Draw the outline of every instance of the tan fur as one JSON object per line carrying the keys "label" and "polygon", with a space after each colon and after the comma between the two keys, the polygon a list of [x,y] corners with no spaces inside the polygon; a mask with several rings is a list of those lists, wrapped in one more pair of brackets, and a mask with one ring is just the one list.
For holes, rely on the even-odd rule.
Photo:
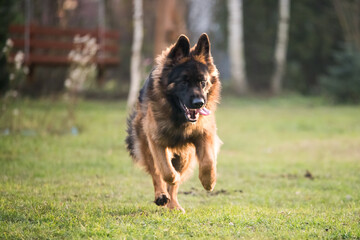
{"label": "tan fur", "polygon": [[[209,72],[206,78],[208,82],[206,89],[203,90],[207,96],[207,103],[206,107],[213,113],[208,116],[200,116],[198,120],[195,124],[188,122],[179,128],[171,119],[173,112],[171,105],[166,99],[165,92],[175,86],[172,84],[166,85],[166,71],[170,71],[167,66],[171,64],[168,55],[175,45],[175,43],[163,52],[155,61],[156,64],[151,76],[153,80],[153,85],[151,95],[151,99],[147,98],[142,103],[138,102],[136,108],[136,114],[130,123],[131,131],[131,137],[134,143],[134,159],[152,176],[155,193],[155,200],[165,196],[171,201],[167,203],[167,207],[171,209],[178,209],[184,211],[178,202],[177,194],[180,183],[184,181],[191,173],[196,162],[199,162],[199,177],[202,184],[206,190],[212,191],[216,182],[216,159],[221,143],[221,141],[216,133],[215,115],[216,105],[219,101],[220,87],[220,82],[218,78],[219,73],[213,63],[211,55],[207,57],[203,55],[191,55],[196,46],[191,49],[190,56],[184,57],[177,62],[178,65],[192,59],[207,65]],[[184,141],[172,146],[168,146],[173,137],[181,136],[185,139],[195,138],[194,142],[188,141]],[[178,166],[171,161],[178,158]]]}

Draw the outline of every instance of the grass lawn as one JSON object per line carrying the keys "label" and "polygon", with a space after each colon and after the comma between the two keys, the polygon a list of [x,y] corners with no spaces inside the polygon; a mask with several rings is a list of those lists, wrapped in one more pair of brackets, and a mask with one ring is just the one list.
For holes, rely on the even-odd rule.
{"label": "grass lawn", "polygon": [[360,239],[360,106],[329,106],[316,99],[307,99],[293,96],[270,99],[246,99],[224,98],[217,112],[218,132],[224,143],[218,159],[218,181],[213,194],[202,189],[195,170],[193,177],[180,187],[179,202],[186,209],[186,214],[157,207],[153,202],[154,198],[151,178],[133,164],[125,149],[124,143],[126,123],[125,102],[79,102],[76,119],[80,134],[71,136],[69,129],[64,129],[66,117],[66,103],[28,100],[15,105],[21,111],[13,125],[19,130],[6,136],[2,133],[8,124],[3,116],[0,122],[0,239],[90,239],[186,239],[190,238],[231,239],[302,239],[315,238],[338,239]]}

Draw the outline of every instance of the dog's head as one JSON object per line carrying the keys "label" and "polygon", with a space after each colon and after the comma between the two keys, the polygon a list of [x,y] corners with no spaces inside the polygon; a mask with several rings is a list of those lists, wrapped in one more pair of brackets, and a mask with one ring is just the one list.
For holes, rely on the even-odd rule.
{"label": "dog's head", "polygon": [[195,123],[199,119],[200,115],[206,116],[211,114],[210,108],[208,107],[209,95],[211,89],[214,81],[218,81],[217,76],[217,70],[213,64],[210,49],[210,42],[207,34],[202,34],[194,47],[190,49],[190,44],[189,40],[185,35],[181,35],[178,39],[175,45],[172,46],[167,56],[167,63],[165,67],[166,71],[166,95],[178,112],[182,112],[184,114],[186,121]]}

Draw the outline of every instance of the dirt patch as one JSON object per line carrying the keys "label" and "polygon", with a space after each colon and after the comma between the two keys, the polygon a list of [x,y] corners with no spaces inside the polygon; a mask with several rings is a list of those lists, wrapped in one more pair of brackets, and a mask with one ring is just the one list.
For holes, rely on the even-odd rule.
{"label": "dirt patch", "polygon": [[293,179],[297,179],[298,177],[298,175],[296,174],[284,174],[280,175],[282,178]]}
{"label": "dirt patch", "polygon": [[195,188],[192,187],[190,191],[181,191],[177,192],[180,194],[189,195],[197,195],[199,192],[199,190]]}
{"label": "dirt patch", "polygon": [[[228,195],[232,193],[243,193],[243,190],[239,189],[230,191],[225,189],[222,189],[211,192],[206,192],[207,195],[210,196],[224,195]],[[203,195],[205,192],[201,190],[199,190],[195,188],[191,188],[191,190],[189,191],[179,191],[179,194],[190,195]]]}
{"label": "dirt patch", "polygon": [[228,191],[224,189],[219,189],[221,190],[210,192],[206,192],[209,193],[207,194],[211,196],[222,195],[228,195],[229,193]]}
{"label": "dirt patch", "polygon": [[306,178],[311,179],[309,180],[314,180],[315,179],[312,173],[308,170],[306,170],[306,172],[304,176]]}
{"label": "dirt patch", "polygon": [[181,191],[183,192],[179,192],[179,194],[189,195],[193,195],[196,193],[192,191]]}

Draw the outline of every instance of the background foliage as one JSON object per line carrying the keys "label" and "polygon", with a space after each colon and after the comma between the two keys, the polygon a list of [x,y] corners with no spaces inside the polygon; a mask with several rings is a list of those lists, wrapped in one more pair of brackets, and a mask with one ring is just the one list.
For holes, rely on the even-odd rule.
{"label": "background foliage", "polygon": [[[291,13],[288,52],[287,69],[284,84],[288,90],[308,95],[320,95],[320,76],[327,75],[327,69],[335,64],[337,54],[344,42],[344,35],[338,20],[332,1],[326,0],[291,1]],[[244,29],[246,66],[250,85],[254,92],[266,92],[270,84],[270,80],[274,67],[273,56],[276,37],[278,12],[278,0],[244,0]],[[110,80],[117,82],[117,92],[125,96],[129,85],[129,61],[131,52],[132,34],[132,0],[106,0],[105,5],[105,21],[108,28],[120,30],[119,53],[122,60],[119,68],[111,70],[107,77]],[[212,24],[208,32],[212,41],[214,58],[221,74],[222,79],[226,87],[229,76],[229,61],[227,53],[227,11],[225,1],[213,0],[215,2],[212,15]],[[145,26],[143,50],[144,62],[146,71],[151,68],[153,58],[154,34],[156,10],[156,0],[144,1],[144,22]],[[42,68],[37,72],[41,80],[50,75],[52,80],[43,80],[33,83],[28,92],[31,95],[47,94],[63,90],[63,84],[57,83],[64,81],[66,68]],[[8,24],[24,22],[24,1],[11,1],[1,0],[1,12],[0,23],[2,27],[0,31],[0,47],[4,45],[7,35]],[[33,0],[33,8],[32,21],[41,24],[59,25],[59,20],[56,13],[58,7],[55,1],[41,0]],[[73,27],[96,27],[98,23],[97,17],[90,18],[81,11],[76,10],[69,18]],[[5,60],[1,56],[0,65],[0,87],[4,92],[8,82],[5,67]],[[198,23],[186,20],[188,26]],[[189,9],[191,5],[189,1],[183,1]],[[79,9],[86,5],[79,0]],[[44,2],[48,2],[47,9],[43,7]],[[346,65],[337,64],[338,68]]]}
{"label": "background foliage", "polygon": [[324,93],[336,103],[360,103],[360,52],[356,50],[353,46],[345,45],[342,49],[334,53],[335,61],[333,65],[328,67],[327,71],[327,75],[322,76],[320,79],[320,84]]}

